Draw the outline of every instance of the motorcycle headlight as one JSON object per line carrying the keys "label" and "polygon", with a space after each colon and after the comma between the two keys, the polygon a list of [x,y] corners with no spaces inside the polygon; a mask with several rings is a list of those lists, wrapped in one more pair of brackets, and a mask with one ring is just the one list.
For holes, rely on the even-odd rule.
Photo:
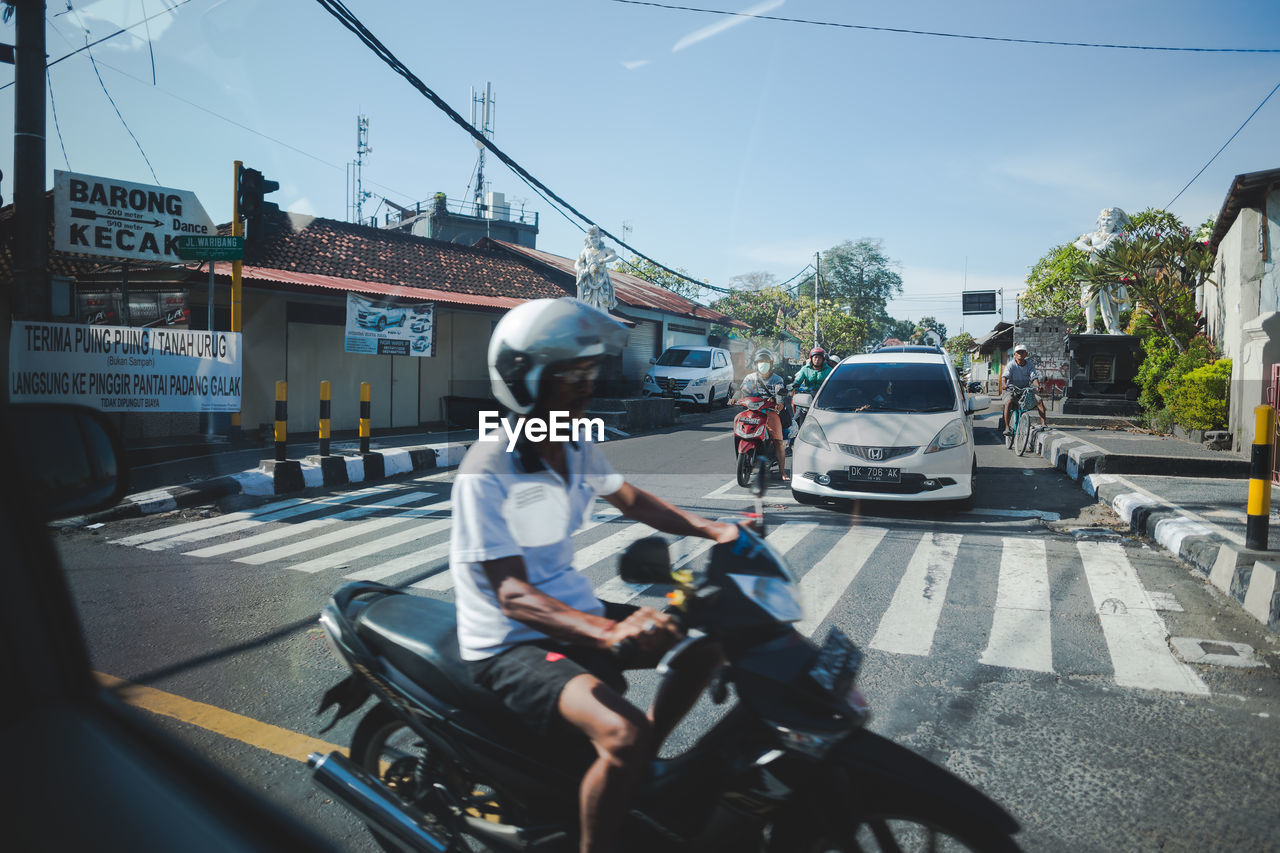
{"label": "motorcycle headlight", "polygon": [[930,453],[953,447],[961,446],[965,443],[966,439],[963,421],[958,418],[948,423],[934,438],[925,451],[925,453]]}
{"label": "motorcycle headlight", "polygon": [[816,417],[807,417],[796,438],[800,441],[826,450],[831,450],[830,445]]}

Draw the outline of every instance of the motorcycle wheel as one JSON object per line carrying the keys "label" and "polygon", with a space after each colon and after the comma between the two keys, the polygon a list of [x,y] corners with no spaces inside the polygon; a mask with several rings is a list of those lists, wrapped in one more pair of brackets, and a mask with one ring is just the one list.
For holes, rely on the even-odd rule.
{"label": "motorcycle wheel", "polygon": [[[401,800],[421,813],[426,821],[448,835],[454,835],[454,831],[443,822],[431,807],[436,795],[432,787],[435,780],[427,744],[387,705],[378,703],[359,723],[353,736],[350,749],[350,759],[390,788]],[[383,850],[398,852],[401,848],[385,840],[377,833],[370,830],[370,834]],[[486,848],[467,845],[472,839],[464,839],[462,849],[481,850]]]}
{"label": "motorcycle wheel", "polygon": [[750,449],[739,454],[737,458],[736,475],[737,482],[739,486],[746,488],[750,486],[754,472],[756,453],[755,449]]}

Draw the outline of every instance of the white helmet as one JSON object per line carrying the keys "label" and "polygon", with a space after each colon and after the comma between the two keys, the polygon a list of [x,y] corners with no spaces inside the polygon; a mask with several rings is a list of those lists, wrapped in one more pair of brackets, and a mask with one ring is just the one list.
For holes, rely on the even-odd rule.
{"label": "white helmet", "polygon": [[490,341],[487,361],[494,395],[506,407],[516,414],[527,414],[532,410],[539,395],[540,382],[547,368],[557,364],[595,356],[620,354],[629,339],[629,329],[602,311],[571,296],[557,299],[532,300],[512,308],[497,324]]}

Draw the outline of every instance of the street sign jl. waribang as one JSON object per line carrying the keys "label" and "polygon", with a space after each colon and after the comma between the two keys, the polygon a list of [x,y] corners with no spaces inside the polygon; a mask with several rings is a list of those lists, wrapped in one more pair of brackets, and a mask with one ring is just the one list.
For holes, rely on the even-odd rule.
{"label": "street sign jl. waribang", "polygon": [[178,238],[177,252],[182,260],[242,260],[244,253],[244,238],[239,236],[221,235],[195,236],[183,236]]}

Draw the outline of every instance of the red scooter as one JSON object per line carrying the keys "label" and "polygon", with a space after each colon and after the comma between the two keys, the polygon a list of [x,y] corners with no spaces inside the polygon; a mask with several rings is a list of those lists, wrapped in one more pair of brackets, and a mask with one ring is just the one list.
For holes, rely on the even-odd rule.
{"label": "red scooter", "polygon": [[758,459],[764,460],[769,467],[775,467],[777,463],[774,445],[767,432],[767,413],[776,412],[783,422],[784,438],[786,426],[786,408],[781,399],[776,397],[749,396],[738,401],[743,408],[734,419],[734,433],[736,440],[736,476],[738,484],[744,488],[749,486]]}

